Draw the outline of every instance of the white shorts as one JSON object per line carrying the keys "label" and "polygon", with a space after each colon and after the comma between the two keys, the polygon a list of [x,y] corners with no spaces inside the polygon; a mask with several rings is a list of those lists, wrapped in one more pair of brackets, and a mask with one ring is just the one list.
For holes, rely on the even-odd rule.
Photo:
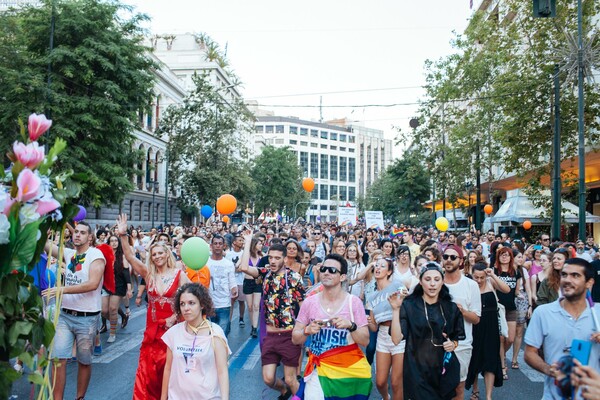
{"label": "white shorts", "polygon": [[392,355],[399,354],[403,354],[405,351],[405,340],[403,340],[397,345],[395,346],[389,333],[389,326],[380,326],[378,332],[376,348],[376,351],[382,353],[387,353]]}
{"label": "white shorts", "polygon": [[468,373],[468,370],[472,354],[472,347],[464,345],[459,345],[455,351],[454,351],[460,364],[460,382],[466,381]]}

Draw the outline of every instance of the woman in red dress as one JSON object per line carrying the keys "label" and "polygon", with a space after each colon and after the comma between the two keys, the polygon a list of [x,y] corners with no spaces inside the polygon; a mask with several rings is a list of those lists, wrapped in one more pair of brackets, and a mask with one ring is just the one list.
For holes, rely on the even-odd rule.
{"label": "woman in red dress", "polygon": [[134,256],[135,254],[128,241],[122,237],[127,236],[127,215],[121,215],[117,221],[119,234],[125,257],[132,267],[147,282],[148,306],[146,328],[140,350],[140,356],[135,381],[133,396],[133,400],[160,400],[161,394],[164,368],[166,360],[166,345],[161,339],[163,334],[172,326],[177,323],[173,302],[178,288],[190,280],[176,267],[174,256],[167,246],[159,242],[152,245],[149,250],[148,267]]}

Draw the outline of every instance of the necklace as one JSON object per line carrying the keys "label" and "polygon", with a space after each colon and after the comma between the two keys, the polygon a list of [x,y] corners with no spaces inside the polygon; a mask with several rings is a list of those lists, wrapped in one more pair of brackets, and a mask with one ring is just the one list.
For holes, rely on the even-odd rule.
{"label": "necklace", "polygon": [[[423,298],[423,303],[424,307],[425,315],[431,334],[431,340],[430,338],[431,344],[435,347],[443,347],[443,343],[441,344],[436,344],[434,341],[434,334],[430,321],[428,317],[427,304]],[[446,326],[446,320],[445,316],[441,303],[438,302],[441,314],[444,321],[444,323],[442,329],[442,333],[443,333]]]}

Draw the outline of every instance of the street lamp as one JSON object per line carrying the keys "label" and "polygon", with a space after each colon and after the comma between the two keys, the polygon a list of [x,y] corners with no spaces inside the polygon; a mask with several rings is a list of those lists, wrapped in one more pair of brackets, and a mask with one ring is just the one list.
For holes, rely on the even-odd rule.
{"label": "street lamp", "polygon": [[468,223],[467,231],[470,231],[471,225],[471,221],[470,217],[471,211],[471,195],[473,187],[473,185],[471,182],[467,181],[465,184],[465,189],[467,193],[468,199],[467,219]]}
{"label": "street lamp", "polygon": [[154,228],[155,218],[154,214],[155,202],[155,196],[158,191],[159,187],[159,182],[154,180],[147,180],[146,183],[146,187],[148,191],[152,190],[152,194],[151,213],[151,228]]}
{"label": "street lamp", "polygon": [[297,209],[298,205],[303,204],[311,204],[311,202],[309,201],[301,201],[296,204],[294,208],[294,222],[297,218]]}

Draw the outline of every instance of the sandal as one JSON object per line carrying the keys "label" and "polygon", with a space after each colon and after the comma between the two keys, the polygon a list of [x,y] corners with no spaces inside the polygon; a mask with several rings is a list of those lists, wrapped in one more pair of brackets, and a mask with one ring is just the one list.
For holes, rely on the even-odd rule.
{"label": "sandal", "polygon": [[475,391],[471,394],[470,399],[471,400],[479,400],[479,391]]}
{"label": "sandal", "polygon": [[508,373],[508,369],[507,367],[503,367],[502,370],[503,376],[503,380],[508,380],[509,378]]}
{"label": "sandal", "polygon": [[513,369],[517,369],[518,370],[520,368],[519,363],[515,361],[516,362],[512,362],[511,364],[511,368]]}

